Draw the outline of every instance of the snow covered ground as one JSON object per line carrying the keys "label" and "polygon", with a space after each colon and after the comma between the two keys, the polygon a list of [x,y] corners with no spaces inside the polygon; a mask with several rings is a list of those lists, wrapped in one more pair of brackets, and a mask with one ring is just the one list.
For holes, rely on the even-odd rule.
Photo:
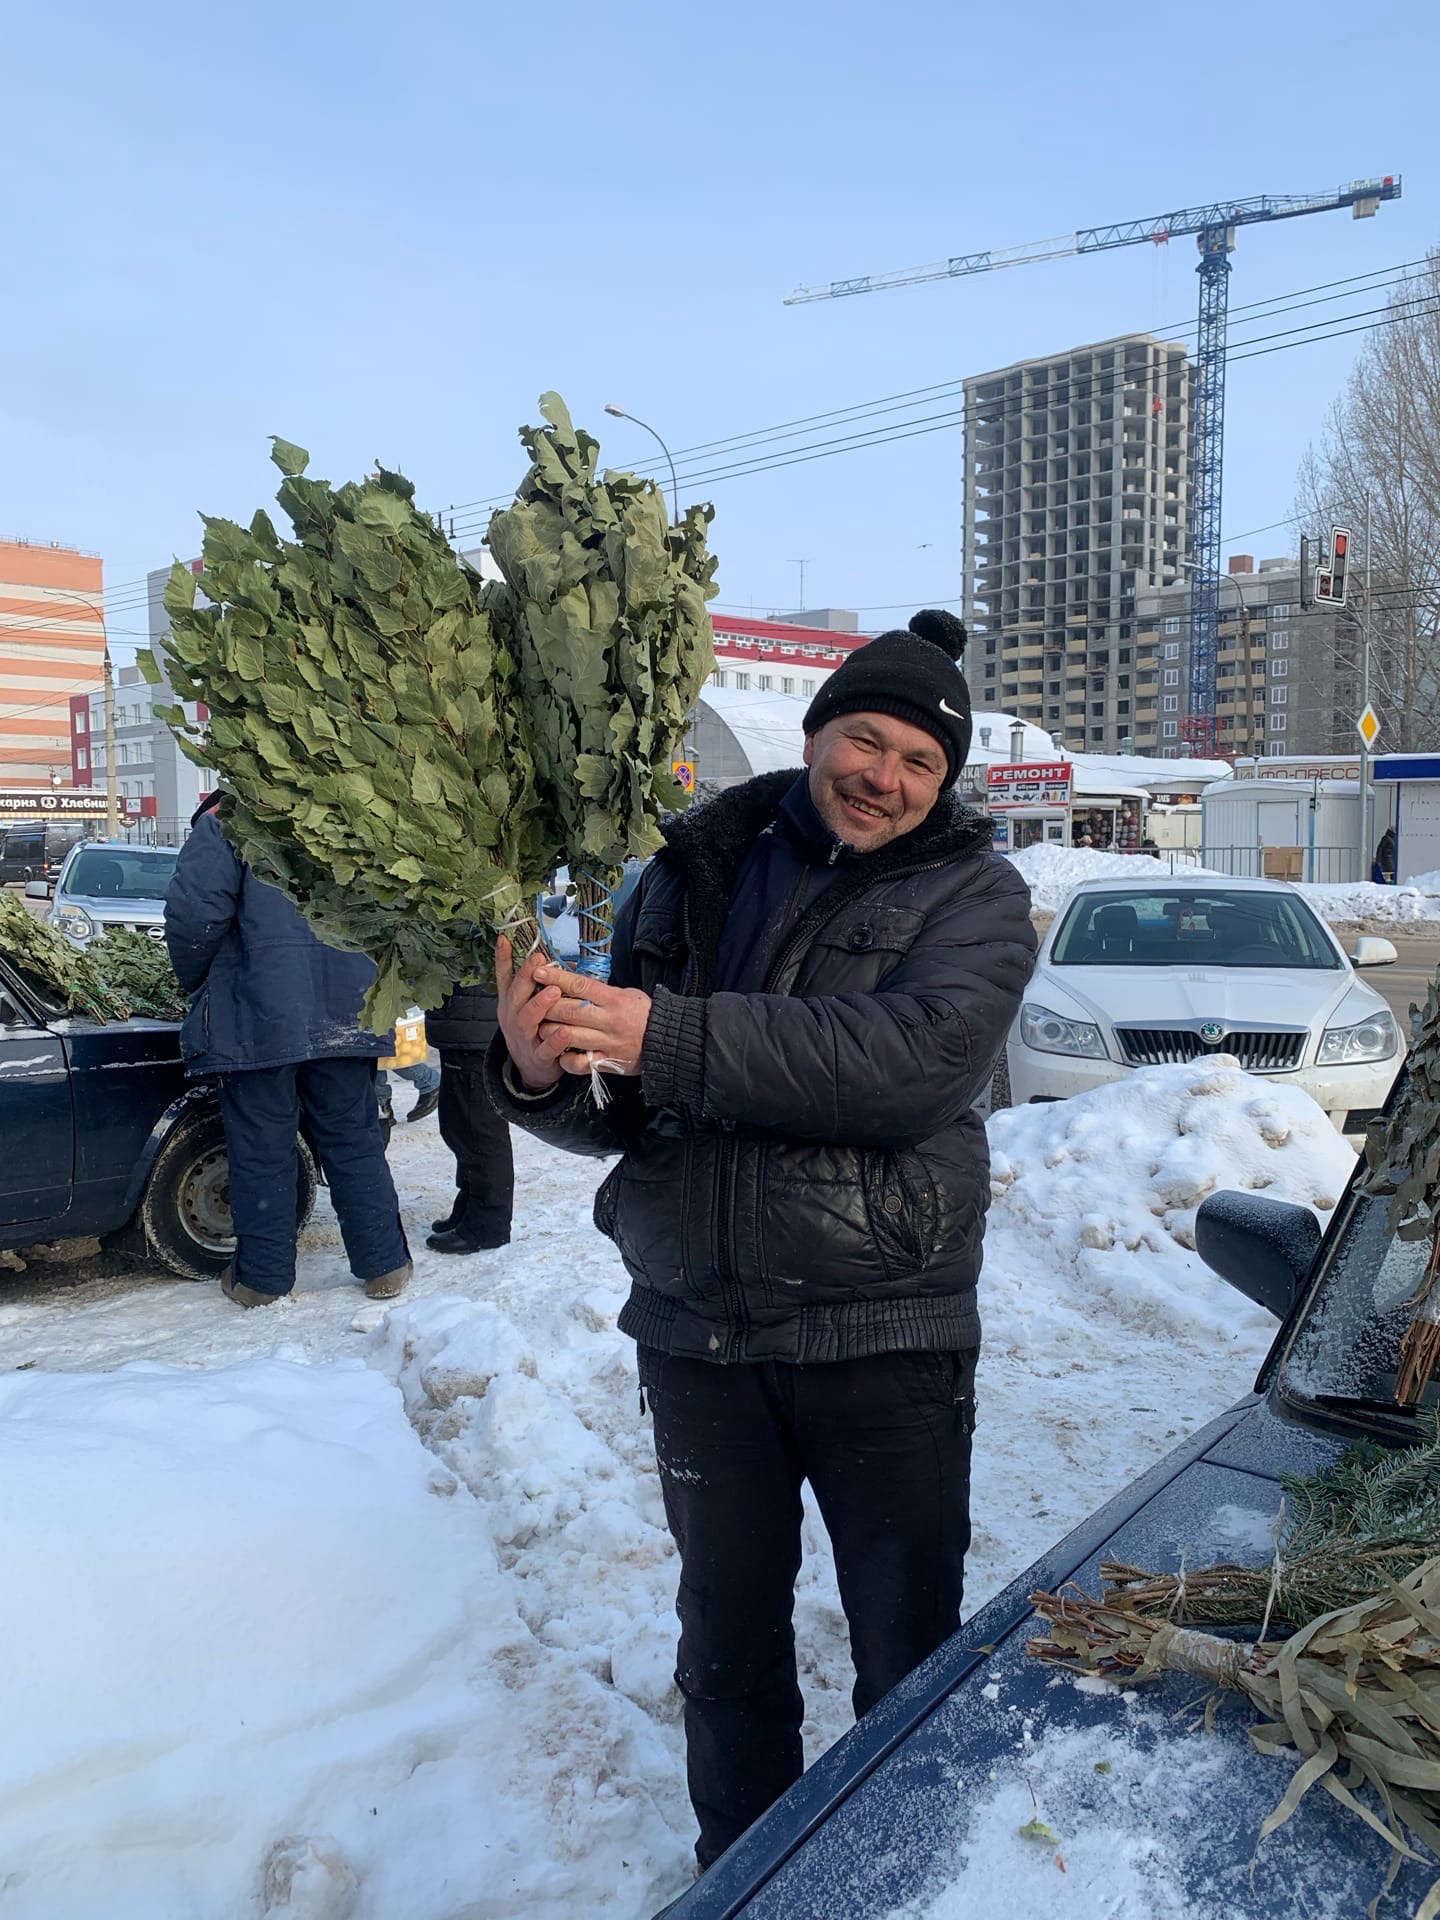
{"label": "snow covered ground", "polygon": [[[8,1673],[0,1724],[0,1911],[7,1920],[252,1920],[564,1920],[592,1912],[644,1917],[686,1884],[691,1836],[672,1671],[674,1567],[629,1345],[614,1329],[626,1284],[617,1258],[588,1222],[602,1168],[517,1137],[516,1243],[460,1262],[423,1251],[424,1224],[448,1208],[451,1168],[432,1127],[400,1125],[391,1155],[419,1258],[412,1292],[390,1309],[366,1303],[347,1273],[324,1201],[305,1238],[299,1291],[280,1307],[244,1314],[210,1289],[147,1274],[23,1276],[0,1291],[0,1623]],[[1194,1207],[1215,1187],[1244,1186],[1328,1209],[1343,1191],[1351,1153],[1304,1094],[1214,1063],[1149,1071],[1065,1105],[1006,1112],[990,1121],[996,1190],[987,1253],[969,1600],[977,1606],[1101,1501],[1249,1387],[1273,1323],[1203,1270],[1192,1251]],[[811,1758],[848,1725],[848,1649],[829,1556],[812,1509],[796,1612]]]}
{"label": "snow covered ground", "polygon": [[[1297,884],[1297,888],[1324,919],[1333,924],[1386,930],[1394,927],[1426,932],[1440,926],[1440,875],[1440,871],[1417,877],[1399,887],[1383,887],[1366,882],[1347,885]],[[1057,912],[1072,888],[1086,881],[1119,877],[1133,880],[1146,874],[1145,857],[1039,844],[1010,856],[1030,885],[1034,909],[1049,914]],[[1188,877],[1228,877],[1200,865],[1186,865],[1176,861],[1175,872]],[[1162,876],[1171,871],[1168,857],[1162,852],[1158,866]]]}

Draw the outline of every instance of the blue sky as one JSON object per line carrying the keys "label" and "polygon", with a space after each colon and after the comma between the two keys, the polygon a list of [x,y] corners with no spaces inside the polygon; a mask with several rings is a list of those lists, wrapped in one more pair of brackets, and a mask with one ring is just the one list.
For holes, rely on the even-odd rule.
{"label": "blue sky", "polygon": [[[1406,196],[1366,223],[1336,213],[1240,232],[1232,308],[1415,259],[1440,239],[1435,91],[1440,12],[1424,0],[1363,12],[1325,0],[1219,0],[1207,10],[1033,1],[1023,9],[917,0],[590,6],[253,0],[243,8],[73,1],[11,12],[5,33],[7,205],[0,255],[0,531],[101,551],[112,587],[197,546],[197,509],[246,517],[274,493],[267,434],[308,445],[314,473],[347,479],[380,458],[409,472],[425,505],[461,504],[460,525],[484,524],[475,503],[513,488],[525,466],[514,430],[555,386],[619,466],[654,457],[644,433],[601,412],[612,398],[653,424],[676,449],[889,395],[1128,330],[1194,324],[1193,241],[812,305],[783,306],[792,287],[1228,197],[1313,191],[1367,173],[1403,172]],[[796,604],[798,557],[806,558],[806,603],[858,606],[872,625],[960,593],[960,433],[951,430],[689,491],[714,497],[722,605],[761,612]],[[1361,344],[1354,336],[1234,364],[1229,380],[1225,528],[1239,535],[1290,513],[1296,464]],[[1250,328],[1266,332],[1380,303],[1373,294]],[[1260,554],[1290,546],[1282,528],[1242,542]]]}

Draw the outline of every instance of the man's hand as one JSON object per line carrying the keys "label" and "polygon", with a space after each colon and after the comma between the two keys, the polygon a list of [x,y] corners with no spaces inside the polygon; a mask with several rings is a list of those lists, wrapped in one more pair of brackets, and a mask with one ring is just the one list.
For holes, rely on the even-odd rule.
{"label": "man's hand", "polygon": [[539,985],[537,975],[548,961],[543,949],[535,948],[518,969],[514,967],[513,949],[510,940],[501,936],[496,943],[496,969],[499,1023],[512,1063],[522,1085],[535,1094],[558,1086],[563,1074],[557,1059],[563,1048],[541,1034],[542,1022],[563,997],[559,987]]}
{"label": "man's hand", "polygon": [[542,961],[534,977],[547,996],[557,988],[560,997],[551,1001],[540,1018],[541,1041],[556,1050],[554,1057],[561,1071],[587,1075],[593,1067],[628,1075],[639,1075],[642,1049],[652,1006],[650,996],[637,989],[622,989]]}
{"label": "man's hand", "polygon": [[651,1007],[650,997],[639,990],[620,989],[559,967],[537,947],[517,970],[510,941],[502,936],[495,947],[499,1022],[514,1069],[526,1090],[538,1093],[558,1086],[563,1074],[588,1075],[593,1067],[615,1072],[637,1074]]}

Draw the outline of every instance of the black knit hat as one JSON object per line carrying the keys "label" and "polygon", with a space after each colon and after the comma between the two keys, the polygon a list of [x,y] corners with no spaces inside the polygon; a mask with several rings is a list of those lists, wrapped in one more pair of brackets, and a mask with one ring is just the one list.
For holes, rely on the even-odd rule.
{"label": "black knit hat", "polygon": [[855,650],[821,686],[804,716],[804,732],[808,738],[838,715],[862,710],[895,716],[930,733],[942,746],[948,762],[942,792],[953,786],[967,760],[972,732],[970,693],[958,664],[966,642],[966,628],[956,616],[944,610],[928,609],[915,613],[905,630],[888,630]]}

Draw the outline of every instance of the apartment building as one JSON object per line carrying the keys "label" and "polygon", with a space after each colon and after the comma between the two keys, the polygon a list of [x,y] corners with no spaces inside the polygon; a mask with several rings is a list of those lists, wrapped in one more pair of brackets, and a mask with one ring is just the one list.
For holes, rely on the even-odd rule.
{"label": "apartment building", "polygon": [[70,695],[102,685],[104,649],[103,564],[99,558],[62,545],[0,540],[0,789],[42,787],[55,775],[67,777],[70,766]]}
{"label": "apartment building", "polygon": [[[1359,710],[1359,628],[1355,609],[1302,608],[1298,562],[1287,559],[1256,560],[1239,553],[1229,559],[1219,595],[1219,644],[1216,663],[1216,751],[1224,757],[1327,755],[1355,750],[1354,724]],[[1146,657],[1159,704],[1157,736],[1135,741],[1137,749],[1173,758],[1184,752],[1182,723],[1189,706],[1189,594],[1185,584],[1139,598],[1137,613],[1137,645]]]}
{"label": "apartment building", "polygon": [[1187,548],[1188,462],[1194,374],[1183,346],[1135,334],[1015,365],[966,380],[964,533],[970,642],[966,663],[977,706],[1014,713],[1077,749],[1115,752],[1159,737],[1158,679],[1137,640],[1136,610],[1140,597],[1182,580]]}

